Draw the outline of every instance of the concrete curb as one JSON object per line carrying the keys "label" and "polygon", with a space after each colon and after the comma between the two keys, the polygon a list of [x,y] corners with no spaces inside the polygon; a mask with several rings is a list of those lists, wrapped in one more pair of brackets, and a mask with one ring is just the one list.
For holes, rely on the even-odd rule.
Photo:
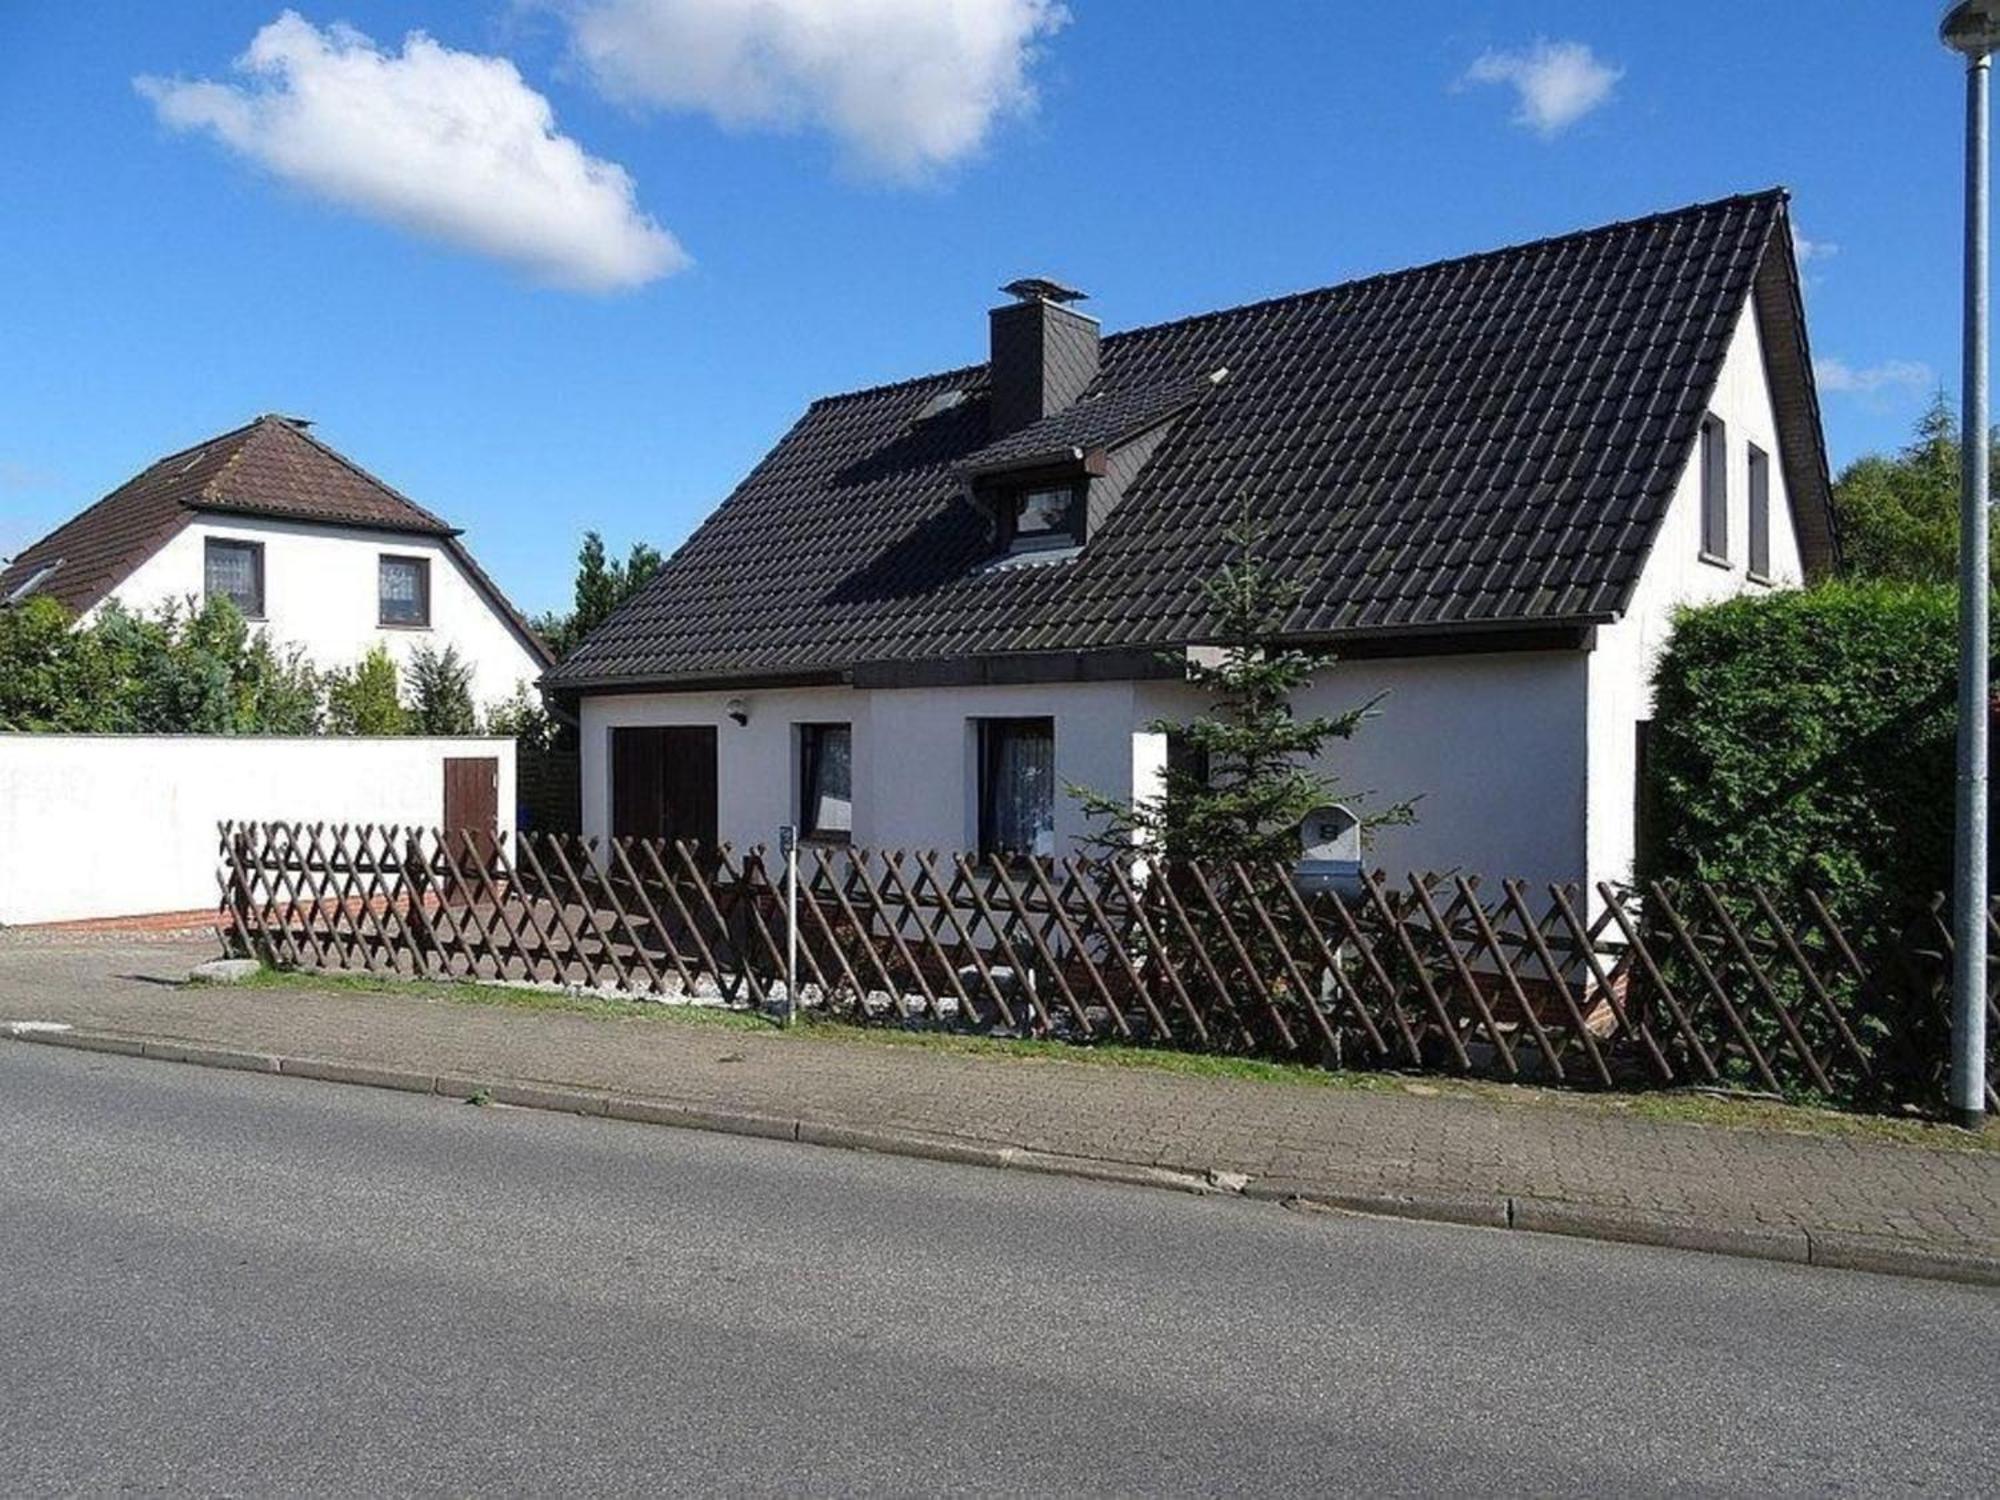
{"label": "concrete curb", "polygon": [[1206,1195],[1233,1195],[1299,1209],[1568,1236],[1923,1279],[2000,1286],[2000,1255],[1844,1231],[1740,1226],[1530,1197],[1396,1193],[1280,1178],[1252,1178],[1217,1170],[1200,1173],[1110,1159],[1070,1156],[980,1141],[713,1109],[575,1088],[385,1068],[87,1031],[41,1023],[0,1025],[0,1036],[31,1043],[217,1068],[268,1073],[511,1107],[729,1134]]}

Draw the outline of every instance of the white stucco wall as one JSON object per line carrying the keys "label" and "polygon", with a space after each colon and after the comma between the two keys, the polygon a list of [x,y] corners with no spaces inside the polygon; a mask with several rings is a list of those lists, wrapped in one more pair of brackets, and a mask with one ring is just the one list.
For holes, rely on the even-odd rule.
{"label": "white stucco wall", "polygon": [[[1414,825],[1378,829],[1366,859],[1394,876],[1427,871],[1518,877],[1536,884],[1582,878],[1585,854],[1587,658],[1579,651],[1550,651],[1339,662],[1320,672],[1294,705],[1300,714],[1335,716],[1382,694],[1378,712],[1350,741],[1330,741],[1319,767],[1337,778],[1336,797],[1374,809],[1418,797]],[[1184,721],[1200,713],[1201,699],[1182,684],[1147,684],[1145,716]]]}
{"label": "white stucco wall", "polygon": [[[713,724],[718,730],[718,832],[735,845],[773,841],[779,824],[797,818],[793,725],[804,722],[847,722],[853,726],[854,840],[868,846],[959,850],[977,846],[974,720],[981,717],[1052,715],[1058,779],[1120,797],[1152,791],[1164,762],[1164,739],[1146,728],[1157,716],[1184,720],[1199,711],[1199,698],[1178,683],[1146,682],[995,687],[856,690],[832,688],[586,698],[582,713],[583,821],[588,834],[609,831],[609,733],[615,726]],[[1386,691],[1382,714],[1350,742],[1332,746],[1326,764],[1351,791],[1375,791],[1378,803],[1423,794],[1418,825],[1382,831],[1373,857],[1391,871],[1453,868],[1540,880],[1581,878],[1584,855],[1586,661],[1579,652],[1427,658],[1341,664],[1322,676],[1300,705],[1303,712],[1333,712]],[[1056,811],[1058,850],[1074,851],[1091,828],[1076,801],[1059,796]],[[731,723],[723,706],[736,695],[751,711],[747,726]]]}
{"label": "white stucco wall", "polygon": [[[1703,558],[1701,543],[1701,477],[1698,457],[1692,458],[1678,485],[1630,605],[1620,621],[1600,628],[1590,660],[1590,706],[1588,846],[1592,878],[1623,882],[1630,877],[1636,842],[1635,814],[1637,722],[1651,716],[1651,676],[1655,660],[1671,634],[1674,611],[1680,606],[1715,602],[1743,593],[1798,586],[1804,578],[1754,308],[1747,305],[1733,338],[1710,410],[1726,424],[1729,561],[1725,568]],[[1771,565],[1768,583],[1751,579],[1747,569],[1749,526],[1748,446],[1753,443],[1770,456]]]}
{"label": "white stucco wall", "polygon": [[[1055,720],[1055,765],[1058,779],[1121,796],[1130,795],[1138,714],[1135,683],[1006,687],[869,690],[822,688],[592,697],[584,700],[581,715],[582,819],[586,834],[603,835],[610,825],[610,730],[623,726],[704,724],[718,727],[718,837],[737,845],[774,842],[779,825],[798,818],[794,724],[843,721],[852,725],[855,843],[870,846],[959,850],[977,847],[975,719],[979,717],[1050,716]],[[1058,846],[1068,850],[1087,829],[1076,803],[1059,796],[1055,813]],[[741,727],[728,718],[724,706],[732,696],[745,700],[750,721]]]}
{"label": "white stucco wall", "polygon": [[[420,645],[441,651],[449,644],[473,667],[473,694],[480,707],[512,695],[518,683],[534,683],[543,666],[437,540],[412,534],[203,514],[191,522],[114,589],[111,596],[133,612],[147,612],[166,602],[201,597],[204,587],[204,542],[211,537],[258,542],[264,545],[266,619],[259,622],[275,642],[298,645],[321,668],[349,667],[379,641],[402,666]],[[431,621],[429,627],[383,627],[378,624],[378,558],[385,553],[430,559]]]}
{"label": "white stucco wall", "polygon": [[320,738],[0,734],[0,926],[197,910],[216,905],[218,822],[230,819],[438,825],[443,815],[443,761],[450,756],[498,758],[498,822],[511,831],[516,797],[514,741],[500,738]]}

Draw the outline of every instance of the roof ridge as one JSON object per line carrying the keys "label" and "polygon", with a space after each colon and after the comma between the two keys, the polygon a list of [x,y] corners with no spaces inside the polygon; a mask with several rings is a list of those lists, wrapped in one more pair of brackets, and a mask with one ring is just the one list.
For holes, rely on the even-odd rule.
{"label": "roof ridge", "polygon": [[318,439],[311,432],[280,417],[269,417],[265,419],[282,426],[289,432],[326,456],[341,464],[358,477],[382,490],[450,534],[457,535],[462,531],[369,471],[344,454]]}
{"label": "roof ridge", "polygon": [[[1754,191],[1733,194],[1491,248],[1436,259],[1152,323],[1138,325],[1102,336],[1106,345],[1131,338],[1359,288],[1402,277],[1415,276],[1504,256],[1517,255],[1574,241],[1623,232],[1669,220],[1763,200],[1788,201],[1789,189],[1781,184]],[[983,362],[815,397],[807,408],[886,394],[899,388],[983,373],[987,365]]]}
{"label": "roof ridge", "polygon": [[425,522],[447,535],[458,535],[463,531],[408,497],[337,450],[316,438],[294,419],[273,413],[265,413],[226,437],[247,430],[250,435],[192,498],[179,501],[184,508],[197,509],[208,505],[220,509],[234,508],[221,492],[222,483],[233,471],[252,441],[263,432],[280,433],[301,440],[316,452],[337,463],[364,482],[373,486],[412,511]]}
{"label": "roof ridge", "polygon": [[198,501],[213,501],[217,499],[216,488],[221,479],[233,471],[252,442],[264,429],[270,418],[260,415],[244,428],[235,430],[246,434],[226,459],[198,490],[194,502],[182,497],[178,502],[182,509],[199,509]]}
{"label": "roof ridge", "polygon": [[262,418],[258,417],[239,426],[194,442],[155,458],[107,494],[112,493],[155,469],[172,461],[249,433],[258,425]]}
{"label": "roof ridge", "polygon": [[1403,277],[1409,277],[1621,232],[1666,221],[1763,200],[1788,201],[1789,189],[1779,184],[1765,189],[1736,194],[1486,249],[1432,260],[1194,314],[1132,327],[1104,337],[1108,342],[1366,286]]}
{"label": "roof ridge", "polygon": [[983,375],[988,365],[983,361],[849,390],[828,393],[812,399],[808,408],[828,403],[881,395],[901,388],[933,383],[953,378]]}

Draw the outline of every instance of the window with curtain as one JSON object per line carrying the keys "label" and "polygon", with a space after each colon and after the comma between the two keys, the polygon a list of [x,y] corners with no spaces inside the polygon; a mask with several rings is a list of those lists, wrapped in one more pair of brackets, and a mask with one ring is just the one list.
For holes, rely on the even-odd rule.
{"label": "window with curtain", "polygon": [[844,843],[852,833],[852,727],[844,723],[808,723],[799,725],[800,781],[798,824],[801,838]]}
{"label": "window with curtain", "polygon": [[1710,415],[1703,420],[1700,431],[1701,550],[1705,558],[1726,563],[1729,557],[1726,429],[1720,418]]}
{"label": "window with curtain", "polygon": [[204,547],[204,588],[206,597],[227,597],[246,618],[263,619],[265,609],[264,590],[263,547],[261,543],[207,538]]}
{"label": "window with curtain", "polygon": [[1749,503],[1748,570],[1754,576],[1767,579],[1770,575],[1770,512],[1769,457],[1765,451],[1753,444],[1748,447],[1748,499]]}
{"label": "window with curtain", "polygon": [[1053,856],[1055,791],[1053,718],[1011,718],[980,720],[979,844],[982,856]]}
{"label": "window with curtain", "polygon": [[430,623],[429,564],[427,559],[382,555],[379,564],[379,623],[383,625],[406,626],[426,626]]}

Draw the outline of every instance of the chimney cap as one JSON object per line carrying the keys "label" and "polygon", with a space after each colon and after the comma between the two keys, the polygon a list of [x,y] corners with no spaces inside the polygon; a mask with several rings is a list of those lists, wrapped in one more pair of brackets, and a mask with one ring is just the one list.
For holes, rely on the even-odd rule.
{"label": "chimney cap", "polygon": [[1025,277],[1006,284],[1001,290],[1023,302],[1041,301],[1061,304],[1085,300],[1088,294],[1048,278],[1038,277]]}

